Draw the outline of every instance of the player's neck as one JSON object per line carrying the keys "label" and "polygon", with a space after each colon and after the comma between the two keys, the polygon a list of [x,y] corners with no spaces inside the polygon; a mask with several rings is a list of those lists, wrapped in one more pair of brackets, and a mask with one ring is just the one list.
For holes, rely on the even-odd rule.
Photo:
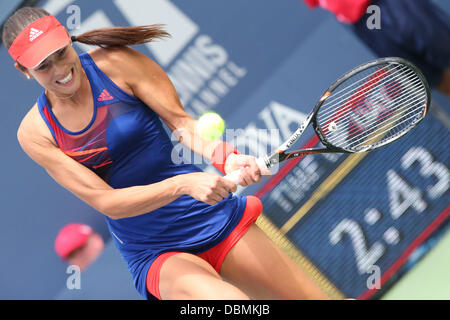
{"label": "player's neck", "polygon": [[49,101],[52,107],[61,106],[61,107],[75,109],[84,108],[91,99],[92,101],[92,93],[89,80],[84,72],[81,72],[80,87],[75,91],[71,94],[65,95],[52,91],[46,90],[46,94]]}

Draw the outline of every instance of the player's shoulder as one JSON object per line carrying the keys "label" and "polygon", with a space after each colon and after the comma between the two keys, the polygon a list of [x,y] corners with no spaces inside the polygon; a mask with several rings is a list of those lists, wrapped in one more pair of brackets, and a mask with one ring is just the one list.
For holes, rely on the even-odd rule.
{"label": "player's shoulder", "polygon": [[88,52],[96,64],[103,70],[109,70],[111,69],[126,72],[134,69],[134,67],[138,67],[142,62],[144,60],[152,60],[137,50],[132,48],[128,46],[118,46],[120,47],[104,48],[97,48]]}
{"label": "player's shoulder", "polygon": [[106,48],[97,48],[89,52],[88,52],[98,67],[114,82],[122,89],[130,94],[134,94],[131,88],[131,84],[143,78],[146,73],[152,72],[155,64],[151,59],[133,48],[126,46],[120,46],[122,47]]}
{"label": "player's shoulder", "polygon": [[17,136],[18,140],[22,143],[26,143],[30,137],[34,140],[39,139],[39,138],[48,140],[53,142],[53,138],[44,121],[41,116],[38,107],[37,103],[31,107],[22,119],[17,130]]}
{"label": "player's shoulder", "polygon": [[38,124],[37,117],[39,113],[38,106],[36,102],[28,111],[22,119],[18,128],[18,132],[30,132],[34,131],[38,129]]}

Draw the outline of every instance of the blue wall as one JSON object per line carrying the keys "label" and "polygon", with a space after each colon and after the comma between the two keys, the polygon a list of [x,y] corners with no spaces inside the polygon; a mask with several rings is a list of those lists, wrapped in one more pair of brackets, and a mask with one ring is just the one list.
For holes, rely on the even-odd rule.
{"label": "blue wall", "polygon": [[[72,30],[76,35],[84,28],[99,27],[103,24],[126,25],[148,24],[165,21],[144,20],[153,12],[159,12],[162,18],[167,13],[168,27],[174,34],[174,39],[137,48],[161,64],[171,77],[184,100],[186,109],[196,118],[203,110],[215,110],[223,115],[229,128],[272,128],[264,115],[270,114],[275,126],[285,132],[293,129],[301,117],[309,112],[317,99],[332,81],[352,67],[374,58],[373,54],[356,38],[348,27],[337,22],[330,13],[320,10],[310,10],[299,0],[271,1],[238,1],[232,2],[203,0],[193,1],[169,0],[147,1],[62,1],[58,0],[39,3],[64,22],[71,16],[65,12],[68,5],[77,5],[81,10],[81,30]],[[24,154],[17,142],[16,132],[22,118],[35,102],[42,89],[36,82],[27,80],[15,69],[5,48],[0,46],[0,94],[3,108],[0,120],[0,136],[2,148],[0,189],[1,199],[0,248],[0,299],[67,299],[71,298],[122,299],[140,298],[132,287],[131,278],[120,256],[113,246],[102,216],[52,180],[45,171]],[[70,222],[86,222],[102,235],[107,244],[103,255],[83,275],[82,290],[69,291],[66,287],[66,264],[54,253],[53,242],[59,228]],[[207,67],[217,69],[206,79],[190,78],[185,74],[180,77],[180,63],[187,60],[190,53],[197,52],[204,42],[208,43]],[[274,106],[286,107],[290,116],[299,116],[281,124],[274,115]],[[183,81],[187,78],[200,80],[197,88],[189,89]],[[139,9],[124,12],[120,3],[126,3],[129,9],[136,3]],[[225,74],[231,74],[234,82],[223,85]],[[441,103],[448,111],[450,107],[447,99],[440,97]],[[448,161],[448,153],[435,155],[443,161]],[[213,89],[216,82],[222,83],[222,91]],[[181,44],[172,48],[166,48],[170,41]],[[243,149],[256,153],[249,145],[241,145]],[[253,194],[260,186],[256,186],[245,191]],[[442,5],[448,7],[448,2],[440,1]],[[182,18],[174,19],[176,13]],[[177,24],[174,29],[170,22]]]}

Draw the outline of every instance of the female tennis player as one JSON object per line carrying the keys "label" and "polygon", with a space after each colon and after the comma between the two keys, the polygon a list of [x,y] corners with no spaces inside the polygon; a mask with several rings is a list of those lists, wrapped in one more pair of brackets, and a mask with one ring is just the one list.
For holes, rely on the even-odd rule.
{"label": "female tennis player", "polygon": [[[211,161],[223,174],[241,168],[240,185],[251,185],[262,178],[254,157],[239,154],[231,145],[220,140],[204,141],[194,130],[196,121],[185,112],[171,83],[164,71],[148,57],[129,47],[168,36],[159,26],[117,27],[94,30],[72,38],[56,18],[39,8],[22,8],[7,20],[3,30],[3,40],[18,69],[28,78],[34,78],[45,90],[23,119],[16,135],[23,150],[57,182],[104,215],[115,243],[131,271],[136,288],[145,299],[327,299],[326,295],[254,224],[262,209],[262,203],[255,197],[233,196],[237,185],[216,174],[203,172],[192,164],[176,164],[170,159],[173,145],[161,122],[166,124],[184,144]],[[78,55],[71,45],[73,41],[97,45],[94,50]]]}

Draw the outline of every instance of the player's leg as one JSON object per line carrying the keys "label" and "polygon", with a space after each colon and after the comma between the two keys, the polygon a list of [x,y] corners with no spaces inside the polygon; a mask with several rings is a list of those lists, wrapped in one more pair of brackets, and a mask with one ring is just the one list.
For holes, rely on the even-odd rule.
{"label": "player's leg", "polygon": [[173,300],[192,299],[199,299],[203,300],[210,299],[220,300],[249,299],[242,291],[231,284],[224,281],[214,269],[204,260],[194,255],[186,253],[176,253],[167,258],[162,265],[159,271],[159,292],[160,298],[164,300],[169,299]]}
{"label": "player's leg", "polygon": [[246,233],[233,247],[228,253],[220,269],[222,276],[228,281],[245,291],[251,298],[258,299],[329,299],[311,279],[279,248],[267,237],[268,236],[253,223]]}

